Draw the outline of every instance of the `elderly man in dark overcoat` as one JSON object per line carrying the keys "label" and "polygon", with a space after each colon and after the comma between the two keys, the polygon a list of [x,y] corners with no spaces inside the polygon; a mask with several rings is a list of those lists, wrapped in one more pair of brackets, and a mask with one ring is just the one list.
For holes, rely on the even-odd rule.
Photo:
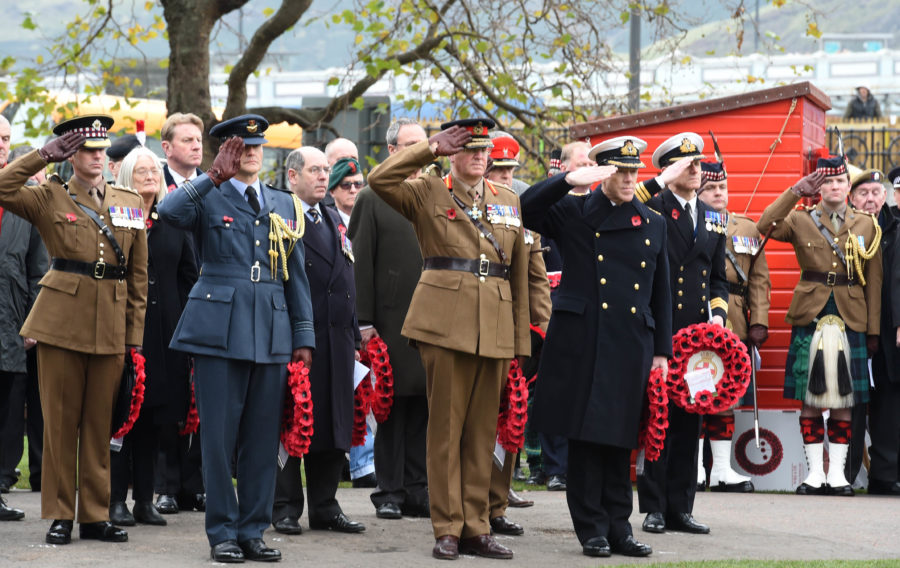
{"label": "elderly man in dark overcoat", "polygon": [[[604,141],[591,149],[590,156],[600,165],[559,174],[533,187],[522,196],[524,225],[552,238],[561,250],[564,266],[542,354],[534,406],[534,419],[540,431],[565,436],[569,441],[567,499],[575,530],[586,556],[608,556],[613,552],[631,556],[647,556],[651,548],[634,540],[629,519],[633,500],[629,474],[631,450],[637,447],[642,406],[651,369],[665,369],[671,350],[671,298],[669,289],[666,226],[661,217],[634,198],[637,169],[643,167],[639,155],[646,145],[642,140],[626,136]],[[601,190],[582,195],[568,195],[570,187],[598,181],[581,179],[600,171]]]}
{"label": "elderly man in dark overcoat", "polygon": [[[290,189],[302,203],[306,226],[303,241],[306,251],[305,269],[309,281],[315,322],[316,351],[313,357],[310,372],[314,427],[309,453],[302,459],[306,475],[309,523],[311,529],[322,529],[348,533],[358,533],[365,530],[364,524],[348,519],[335,498],[345,454],[351,447],[354,410],[354,394],[353,375],[355,351],[359,346],[360,338],[355,309],[355,290],[353,276],[353,257],[349,241],[338,229],[340,218],[336,210],[321,205],[328,185],[327,163],[322,152],[312,147],[301,147],[290,154],[286,160]],[[273,526],[280,532],[287,534],[300,534],[299,518],[304,507],[299,458],[290,457],[278,474],[273,512]]]}

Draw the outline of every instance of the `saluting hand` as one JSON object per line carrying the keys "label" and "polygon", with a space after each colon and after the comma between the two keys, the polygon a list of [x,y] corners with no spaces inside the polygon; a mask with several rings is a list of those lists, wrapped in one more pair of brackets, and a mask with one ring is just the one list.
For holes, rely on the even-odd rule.
{"label": "saluting hand", "polygon": [[453,126],[445,130],[439,132],[429,138],[429,145],[434,156],[448,156],[453,155],[461,151],[472,138],[472,134],[466,129],[460,126]]}
{"label": "saluting hand", "polygon": [[602,166],[588,166],[579,168],[569,172],[565,177],[565,181],[570,185],[575,187],[593,185],[599,182],[603,182],[617,172],[618,168],[615,166],[606,165]]}
{"label": "saluting hand", "polygon": [[793,185],[792,190],[795,194],[801,197],[810,197],[819,193],[821,184],[825,181],[825,176],[824,172],[816,171],[802,178],[798,182]]}
{"label": "saluting hand", "polygon": [[78,149],[84,144],[85,138],[83,134],[75,132],[69,132],[52,140],[43,146],[38,152],[44,160],[49,163],[60,162],[75,154]]}
{"label": "saluting hand", "polygon": [[672,182],[680,177],[683,172],[690,167],[694,160],[687,158],[683,159],[677,160],[669,166],[662,170],[661,174],[659,176],[664,186],[668,186]]}
{"label": "saluting hand", "polygon": [[241,156],[244,150],[244,143],[242,138],[238,137],[232,137],[227,140],[221,145],[212,165],[208,171],[207,169],[207,174],[214,183],[217,186],[235,176],[238,172],[240,168],[240,162]]}

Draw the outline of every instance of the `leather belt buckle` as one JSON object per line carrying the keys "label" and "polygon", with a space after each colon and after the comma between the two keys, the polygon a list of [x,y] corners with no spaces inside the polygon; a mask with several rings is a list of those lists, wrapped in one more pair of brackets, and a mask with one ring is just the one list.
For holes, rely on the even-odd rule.
{"label": "leather belt buckle", "polygon": [[94,279],[103,279],[106,274],[106,263],[101,260],[94,264],[93,275]]}
{"label": "leather belt buckle", "polygon": [[479,260],[478,271],[478,275],[484,277],[489,275],[490,261],[483,258]]}
{"label": "leather belt buckle", "polygon": [[832,287],[836,285],[837,275],[835,272],[827,272],[826,277],[825,284]]}
{"label": "leather belt buckle", "polygon": [[260,278],[261,268],[259,264],[255,264],[251,267],[250,278],[251,282],[259,282]]}

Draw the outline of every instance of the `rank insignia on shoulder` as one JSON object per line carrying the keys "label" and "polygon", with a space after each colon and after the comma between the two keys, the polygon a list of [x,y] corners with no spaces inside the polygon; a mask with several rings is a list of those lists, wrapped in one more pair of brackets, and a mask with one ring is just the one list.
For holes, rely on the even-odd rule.
{"label": "rank insignia on shoulder", "polygon": [[146,227],[143,215],[143,210],[140,208],[132,208],[116,206],[109,206],[109,213],[112,224],[117,227],[137,229],[142,229]]}

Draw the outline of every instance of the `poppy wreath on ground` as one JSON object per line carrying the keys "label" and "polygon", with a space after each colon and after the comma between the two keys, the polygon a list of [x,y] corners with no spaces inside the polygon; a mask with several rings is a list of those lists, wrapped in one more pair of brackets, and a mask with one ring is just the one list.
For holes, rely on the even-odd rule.
{"label": "poppy wreath on ground", "polygon": [[[187,417],[183,428],[179,430],[179,435],[183,436],[196,433],[199,423],[199,417],[196,405],[196,400],[193,381],[192,379],[190,392],[191,396]],[[193,378],[193,369],[191,372]]]}
{"label": "poppy wreath on ground", "polygon": [[119,438],[123,437],[129,433],[139,416],[142,404],[144,400],[146,375],[145,370],[145,357],[135,349],[133,347],[129,352],[131,361],[127,362],[123,373],[128,373],[132,372],[129,366],[133,367],[134,379],[134,383],[131,392],[129,411],[127,417],[118,429],[112,436],[112,438]]}
{"label": "poppy wreath on ground", "polygon": [[311,387],[308,375],[309,371],[301,361],[287,364],[288,374],[288,395],[285,399],[283,418],[280,437],[284,448],[290,456],[301,458],[309,451],[310,444],[313,433],[313,404],[311,396]]}
{"label": "poppy wreath on ground", "polygon": [[666,383],[666,378],[663,374],[662,369],[658,368],[650,372],[647,388],[647,399],[642,411],[639,433],[639,448],[644,450],[645,460],[654,461],[658,459],[663,448],[668,426],[668,389]]}
{"label": "poppy wreath on ground", "polygon": [[381,337],[373,337],[366,345],[365,349],[360,351],[360,361],[370,367],[375,376],[374,392],[372,398],[371,407],[376,423],[383,423],[389,417],[393,401],[394,391],[394,379],[387,346]]}
{"label": "poppy wreath on ground", "polygon": [[[673,358],[669,360],[668,395],[673,402],[688,412],[700,414],[715,414],[731,408],[746,391],[750,383],[750,359],[746,347],[733,332],[721,326],[709,323],[697,323],[681,329],[673,337]],[[709,367],[717,384],[714,392],[704,389],[691,398],[689,387],[684,379],[686,373]],[[720,359],[722,369],[718,368]]]}
{"label": "poppy wreath on ground", "polygon": [[501,400],[500,411],[498,415],[497,432],[498,441],[507,452],[516,453],[524,446],[524,432],[527,419],[528,391],[527,382],[520,368],[517,359],[512,359],[505,388]]}
{"label": "poppy wreath on ground", "polygon": [[355,447],[364,445],[367,431],[366,418],[372,408],[372,402],[374,397],[374,393],[371,381],[368,375],[356,387],[354,395],[354,416],[351,445]]}

